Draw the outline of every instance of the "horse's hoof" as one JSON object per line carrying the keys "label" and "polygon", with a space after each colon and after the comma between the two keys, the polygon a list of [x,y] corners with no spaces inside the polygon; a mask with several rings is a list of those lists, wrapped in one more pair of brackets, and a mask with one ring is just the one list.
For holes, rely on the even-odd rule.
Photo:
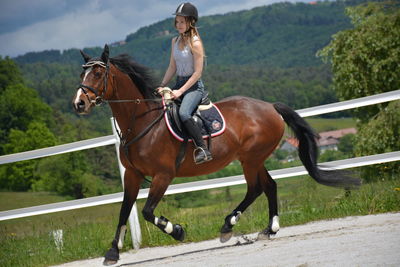
{"label": "horse's hoof", "polygon": [[233,233],[231,230],[230,232],[222,233],[221,232],[220,238],[220,242],[223,243],[224,243],[230,240],[233,235]]}
{"label": "horse's hoof", "polygon": [[271,236],[273,236],[277,233],[276,232],[272,232],[272,230],[271,230],[267,228],[268,229],[264,229],[266,230],[260,232],[257,237],[257,240],[267,240],[271,239]]}
{"label": "horse's hoof", "polygon": [[268,240],[270,239],[270,235],[263,232],[260,232],[257,237],[257,241],[260,240]]}
{"label": "horse's hoof", "polygon": [[178,224],[175,224],[174,226],[173,233],[172,231],[171,235],[175,240],[179,241],[183,241],[185,237],[185,232],[182,226]]}
{"label": "horse's hoof", "polygon": [[110,266],[115,264],[119,261],[115,260],[109,260],[105,259],[103,263],[104,266]]}
{"label": "horse's hoof", "polygon": [[111,247],[107,252],[105,256],[105,258],[103,264],[105,266],[109,266],[117,263],[119,259],[119,250],[117,248],[113,247]]}

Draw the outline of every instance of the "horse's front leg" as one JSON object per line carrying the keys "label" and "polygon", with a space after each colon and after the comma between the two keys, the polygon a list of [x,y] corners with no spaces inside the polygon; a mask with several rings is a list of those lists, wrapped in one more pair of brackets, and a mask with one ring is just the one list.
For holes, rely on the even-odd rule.
{"label": "horse's front leg", "polygon": [[154,211],[159,202],[163,196],[166,190],[172,179],[170,175],[161,174],[163,175],[157,175],[153,177],[152,183],[146,203],[142,211],[144,218],[148,221],[156,226],[164,232],[172,236],[176,240],[183,241],[185,234],[184,230],[181,225],[172,223],[166,218],[162,216],[158,217],[154,216]]}
{"label": "horse's front leg", "polygon": [[118,226],[116,232],[114,239],[112,242],[112,246],[107,252],[105,256],[104,265],[111,265],[116,263],[119,259],[119,250],[122,248],[126,231],[126,227],[127,221],[131,211],[133,205],[136,200],[139,190],[141,184],[144,178],[145,177],[136,170],[132,169],[126,169],[124,177],[124,194],[123,201],[121,207]]}

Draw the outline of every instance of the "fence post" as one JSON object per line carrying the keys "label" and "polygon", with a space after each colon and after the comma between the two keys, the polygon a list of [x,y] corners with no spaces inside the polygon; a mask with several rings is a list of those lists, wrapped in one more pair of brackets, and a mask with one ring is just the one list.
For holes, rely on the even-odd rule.
{"label": "fence post", "polygon": [[[129,218],[129,222],[132,241],[134,249],[139,249],[140,247],[142,237],[141,236],[141,231],[139,222],[136,202],[135,202],[132,208]],[[124,188],[124,177],[125,169],[120,160],[120,149],[119,151],[120,143],[120,139],[118,135],[117,130],[115,127],[117,127],[119,132],[119,127],[116,120],[114,124],[114,120],[115,120],[112,116],[111,121],[113,133],[116,139],[116,141],[115,145],[119,168],[121,176],[122,185]]]}

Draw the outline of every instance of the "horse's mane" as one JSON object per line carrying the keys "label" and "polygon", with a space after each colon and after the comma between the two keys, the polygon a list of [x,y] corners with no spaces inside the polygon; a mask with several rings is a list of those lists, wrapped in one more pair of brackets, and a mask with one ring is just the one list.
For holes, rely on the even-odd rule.
{"label": "horse's mane", "polygon": [[153,93],[156,86],[155,80],[152,75],[152,73],[150,69],[134,61],[130,55],[124,54],[119,55],[109,59],[111,63],[115,65],[118,69],[127,74],[128,74],[132,81],[137,86],[144,98],[151,99],[157,98]]}

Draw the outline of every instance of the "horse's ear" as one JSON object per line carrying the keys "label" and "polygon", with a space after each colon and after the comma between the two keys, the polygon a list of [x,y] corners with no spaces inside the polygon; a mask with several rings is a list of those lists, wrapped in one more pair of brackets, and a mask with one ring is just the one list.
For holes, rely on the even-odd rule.
{"label": "horse's ear", "polygon": [[109,62],[108,61],[109,55],[109,48],[107,44],[104,47],[104,48],[103,52],[101,56],[101,60],[105,63]]}
{"label": "horse's ear", "polygon": [[85,63],[87,63],[90,59],[91,57],[84,52],[82,51],[84,50],[80,50],[80,52],[82,56],[84,59]]}

